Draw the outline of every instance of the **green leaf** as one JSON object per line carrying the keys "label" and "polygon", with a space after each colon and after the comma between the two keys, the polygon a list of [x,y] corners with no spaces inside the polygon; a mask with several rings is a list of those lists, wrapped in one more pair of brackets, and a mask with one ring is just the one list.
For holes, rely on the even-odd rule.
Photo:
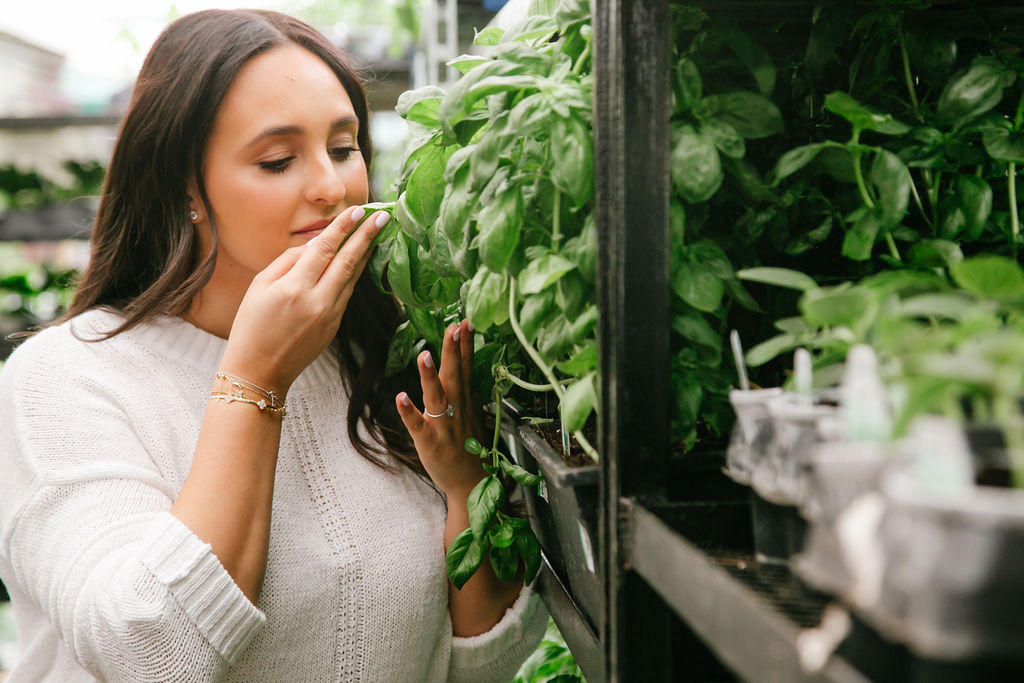
{"label": "green leaf", "polygon": [[1013,131],[1002,128],[987,128],[983,134],[983,142],[986,150],[991,157],[1000,161],[1024,164],[1024,131]]}
{"label": "green leaf", "polygon": [[879,150],[872,165],[870,175],[871,181],[877,190],[879,202],[884,220],[887,226],[894,226],[900,223],[906,212],[909,200],[911,179],[909,171],[902,161],[895,155],[885,150]]}
{"label": "green leaf", "polygon": [[732,126],[739,134],[748,139],[757,139],[784,132],[784,121],[781,113],[774,103],[762,95],[745,90],[717,95],[706,96],[701,102],[700,108],[704,118],[717,117]]}
{"label": "green leaf", "polygon": [[519,315],[520,326],[530,344],[536,339],[537,334],[544,322],[555,307],[555,293],[553,289],[546,289],[539,293],[520,297],[523,302]]}
{"label": "green leaf", "polygon": [[474,55],[463,54],[449,61],[447,65],[452,67],[464,74],[476,67],[484,63],[489,60],[482,57]]}
{"label": "green leaf", "polygon": [[470,529],[465,529],[457,535],[449,546],[446,556],[446,570],[450,581],[457,589],[461,589],[482,563],[484,556],[484,547],[473,534]]}
{"label": "green leaf", "polygon": [[532,474],[520,466],[504,458],[500,458],[499,463],[501,470],[505,472],[521,485],[526,487],[535,486],[543,480],[543,477],[537,474]]}
{"label": "green leaf", "polygon": [[443,90],[436,86],[427,86],[404,92],[399,97],[395,109],[398,114],[408,120],[434,129],[439,126],[438,111],[440,103],[445,94]]}
{"label": "green leaf", "polygon": [[442,181],[445,167],[451,153],[451,148],[445,148],[435,145],[430,145],[418,151],[416,165],[408,179],[403,196],[403,208],[419,227],[425,228],[431,225],[437,220],[445,191],[445,187]]}
{"label": "green leaf", "polygon": [[476,32],[473,42],[476,45],[485,47],[498,45],[505,33],[504,29],[496,27],[490,27]]}
{"label": "green leaf", "polygon": [[965,219],[965,229],[969,232],[980,230],[987,222],[992,210],[993,198],[992,188],[987,181],[976,176],[960,174],[956,177],[955,186],[955,192]]}
{"label": "green leaf", "polygon": [[567,119],[559,117],[555,119],[550,139],[551,178],[556,187],[571,199],[575,208],[581,208],[587,201],[593,192],[594,178],[594,152],[590,129],[578,117],[574,116]]}
{"label": "green leaf", "polygon": [[526,584],[531,584],[539,571],[541,558],[540,547],[535,536],[529,527],[525,527],[517,530],[514,544],[516,549],[524,564],[524,580]]}
{"label": "green leaf", "polygon": [[488,533],[488,539],[492,548],[508,548],[514,543],[515,529],[514,525],[501,523],[493,526]]}
{"label": "green leaf", "polygon": [[783,154],[776,163],[771,175],[772,180],[771,185],[776,186],[784,179],[802,168],[815,159],[820,152],[834,143],[824,142],[802,146],[792,149]]}
{"label": "green leaf", "polygon": [[553,284],[566,273],[575,268],[574,264],[558,255],[546,254],[529,263],[520,273],[518,279],[519,291],[524,294],[532,294],[540,292]]}
{"label": "green leaf", "polygon": [[896,120],[889,114],[876,111],[861,104],[846,92],[836,91],[827,95],[824,102],[825,108],[849,121],[856,130],[871,130],[890,135],[901,135],[910,131],[911,127]]}
{"label": "green leaf", "polygon": [[518,556],[515,548],[511,547],[498,548],[493,546],[490,551],[490,562],[496,577],[503,582],[509,582],[515,579],[518,568]]}
{"label": "green leaf", "polygon": [[465,440],[465,444],[464,444],[466,451],[472,454],[477,455],[481,454],[484,450],[482,445],[477,439],[470,437]]}
{"label": "green leaf", "polygon": [[969,68],[955,76],[949,81],[940,96],[937,106],[937,113],[946,122],[953,125],[954,130],[958,130],[971,121],[996,106],[1002,99],[1004,90],[1016,80],[1016,74],[1007,68],[997,59],[989,57],[977,57],[972,62]]}
{"label": "green leaf", "polygon": [[782,334],[771,338],[755,346],[745,354],[746,363],[752,367],[758,367],[786,352],[795,349],[803,343],[804,336],[793,334]]}
{"label": "green leaf", "polygon": [[597,404],[597,396],[594,384],[596,376],[592,374],[571,383],[566,391],[561,405],[563,428],[569,432],[575,432],[581,429]]}
{"label": "green leaf", "polygon": [[588,337],[593,338],[598,320],[598,309],[596,304],[591,304],[584,309],[573,321],[570,327],[570,336],[574,344],[579,344],[584,342]]}
{"label": "green leaf", "polygon": [[907,256],[910,263],[926,267],[938,267],[949,268],[965,258],[958,244],[951,241],[936,239],[927,239],[914,243],[908,251]]}
{"label": "green leaf", "polygon": [[965,259],[951,267],[950,271],[954,281],[962,288],[985,298],[1001,301],[1018,301],[1024,298],[1024,270],[1011,259],[996,255],[980,255]]}
{"label": "green leaf", "polygon": [[498,477],[493,474],[482,479],[471,491],[466,502],[470,525],[473,535],[478,539],[483,539],[491,522],[495,517],[498,509],[504,501],[505,496],[504,490]]}
{"label": "green leaf", "polygon": [[887,223],[883,209],[877,206],[872,210],[863,212],[846,233],[841,250],[843,255],[851,259],[861,261],[867,260],[871,257],[871,253],[879,233]]}
{"label": "green leaf", "polygon": [[699,361],[710,367],[714,367],[720,364],[722,357],[722,336],[713,329],[704,316],[694,313],[682,315],[674,315],[671,321],[672,329],[684,339],[695,347]]}
{"label": "green leaf", "polygon": [[742,280],[759,282],[801,291],[815,290],[818,286],[812,277],[801,272],[789,269],[770,267],[759,267],[739,270],[735,276]]}
{"label": "green leaf", "polygon": [[696,64],[688,58],[683,58],[674,69],[675,78],[673,86],[676,99],[676,110],[680,112],[690,110],[702,97],[702,85],[700,75]]}
{"label": "green leaf", "polygon": [[826,327],[843,325],[852,327],[870,308],[873,300],[870,293],[861,288],[849,287],[847,288],[819,289],[809,291],[801,298],[799,305],[802,313],[807,320],[814,324]]}
{"label": "green leaf", "polygon": [[720,304],[724,293],[724,284],[722,278],[715,274],[708,266],[692,260],[687,260],[678,264],[671,274],[671,283],[673,291],[688,304],[702,311],[711,312],[716,310]]}
{"label": "green leaf", "polygon": [[508,318],[508,300],[509,294],[507,277],[501,274],[495,273],[483,266],[476,273],[468,285],[464,300],[467,317],[476,330],[483,332],[494,326],[504,323]]}
{"label": "green leaf", "polygon": [[385,376],[394,376],[406,368],[424,347],[425,343],[415,328],[409,321],[405,321],[397,329],[389,345],[385,370]]}
{"label": "green leaf", "polygon": [[672,136],[672,148],[670,154],[670,173],[673,184],[681,196],[690,203],[697,204],[708,200],[719,188],[723,179],[721,163],[716,147],[712,141],[696,132],[691,125],[673,127]]}
{"label": "green leaf", "polygon": [[479,212],[477,219],[479,234],[477,241],[480,259],[491,271],[501,272],[509,261],[520,241],[520,229],[523,211],[518,188],[512,188],[503,193]]}
{"label": "green leaf", "polygon": [[732,158],[740,159],[746,154],[745,141],[731,125],[717,118],[711,118],[703,121],[701,128],[701,134],[712,141],[716,148],[721,152]]}
{"label": "green leaf", "polygon": [[588,340],[585,344],[580,347],[569,359],[558,363],[557,368],[566,375],[575,376],[582,376],[586,373],[597,370],[598,358],[596,340]]}

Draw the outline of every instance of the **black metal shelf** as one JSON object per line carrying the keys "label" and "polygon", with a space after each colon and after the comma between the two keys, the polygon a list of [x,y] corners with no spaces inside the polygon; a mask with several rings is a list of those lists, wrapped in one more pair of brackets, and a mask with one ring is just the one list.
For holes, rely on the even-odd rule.
{"label": "black metal shelf", "polygon": [[803,592],[784,566],[759,564],[751,554],[728,552],[705,552],[667,526],[659,517],[643,506],[623,500],[623,507],[629,511],[630,537],[629,566],[650,585],[728,667],[744,680],[772,683],[794,683],[798,681],[840,683],[867,683],[867,679],[848,663],[833,655],[819,671],[808,671],[801,662],[799,639],[803,630],[817,627],[829,601],[822,596]]}

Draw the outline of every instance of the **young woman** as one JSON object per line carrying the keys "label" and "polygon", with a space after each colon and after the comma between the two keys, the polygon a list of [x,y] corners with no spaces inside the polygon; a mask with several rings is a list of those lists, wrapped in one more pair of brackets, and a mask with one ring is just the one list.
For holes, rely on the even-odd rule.
{"label": "young woman", "polygon": [[445,580],[444,547],[468,524],[465,499],[483,471],[462,445],[480,426],[469,385],[474,335],[465,321],[446,330],[438,368],[425,351],[401,386],[383,377],[387,343],[398,321],[396,306],[362,274],[386,213],[364,216],[371,154],[365,97],[358,79],[337,49],[310,27],[279,13],[208,10],[178,19],[158,38],[143,67],[118,137],[92,236],[92,257],[68,316],[18,347],[0,377],[0,575],[12,596],[22,657],[7,682],[114,680],[133,681],[507,681],[541,638],[548,617],[528,587],[497,581],[487,564],[459,591]]}

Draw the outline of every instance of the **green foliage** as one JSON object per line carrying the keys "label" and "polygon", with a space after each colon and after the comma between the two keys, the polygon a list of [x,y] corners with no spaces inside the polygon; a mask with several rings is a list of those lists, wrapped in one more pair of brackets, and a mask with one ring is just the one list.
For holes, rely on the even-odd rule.
{"label": "green foliage", "polygon": [[583,683],[583,676],[565,642],[552,619],[549,624],[545,635],[537,649],[524,663],[512,683]]}
{"label": "green foliage", "polygon": [[[452,63],[464,75],[446,92],[430,86],[402,94],[395,110],[407,120],[412,134],[399,181],[393,211],[398,228],[382,240],[370,268],[380,280],[384,272],[408,319],[390,344],[388,368],[393,371],[406,366],[425,345],[438,349],[444,326],[464,314],[478,332],[476,390],[498,402],[512,391],[553,391],[559,398],[564,426],[593,453],[581,430],[597,407],[596,302],[595,276],[596,236],[593,215],[592,79],[589,73],[591,36],[588,6],[576,0],[563,0],[553,7],[540,7],[506,32],[491,28],[479,33],[476,42],[494,47],[492,58],[462,57]],[[472,526],[455,540],[448,553],[449,578],[460,587],[486,558],[499,578],[511,581],[521,569],[529,582],[539,569],[540,549],[527,522],[503,514],[503,476],[529,487],[540,481],[499,451],[497,430],[491,448],[471,443],[471,451],[480,455],[487,475],[466,501]]]}
{"label": "green foliage", "polygon": [[33,171],[24,172],[11,165],[0,167],[0,214],[7,210],[23,210],[100,193],[106,169],[98,162],[88,162],[66,161],[63,168],[73,177],[73,182],[68,185],[58,183]]}
{"label": "green foliage", "polygon": [[[870,334],[885,299],[859,281],[893,271],[940,281],[1001,304],[1016,297],[1021,285],[1012,274],[1020,244],[1016,164],[1024,161],[1024,60],[1019,57],[1022,38],[1003,31],[983,40],[942,31],[928,20],[931,2],[896,3],[878,0],[866,3],[821,3],[815,10],[806,44],[772,54],[758,46],[758,36],[718,13],[713,2],[673,6],[672,220],[673,362],[690,373],[686,381],[673,377],[679,392],[694,393],[676,404],[676,429],[689,442],[721,432],[727,411],[723,389],[734,382],[730,363],[706,361],[724,350],[707,342],[737,328],[744,339],[764,340],[777,320],[779,333],[749,351],[756,384],[779,384],[781,364],[771,360],[801,344],[817,349],[822,367],[834,363],[851,342]],[[696,266],[690,247],[708,241],[719,247],[722,258]],[[978,255],[1009,257],[1002,260],[975,260]],[[800,319],[790,317],[799,300]]]}

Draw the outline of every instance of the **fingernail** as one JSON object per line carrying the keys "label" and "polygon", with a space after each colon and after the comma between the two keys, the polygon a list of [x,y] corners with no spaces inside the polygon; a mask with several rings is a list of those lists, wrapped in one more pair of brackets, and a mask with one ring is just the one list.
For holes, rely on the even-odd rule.
{"label": "fingernail", "polygon": [[467,319],[467,330],[470,334],[471,333],[475,332],[475,329],[471,322],[470,323]]}
{"label": "fingernail", "polygon": [[315,236],[308,241],[307,240],[306,246],[308,246],[312,244],[317,238],[317,236]]}
{"label": "fingernail", "polygon": [[386,212],[382,212],[376,217],[375,222],[378,228],[382,228],[387,224],[390,219],[390,215]]}
{"label": "fingernail", "polygon": [[454,342],[458,342],[460,340],[461,334],[461,325],[458,325],[455,329],[452,338]]}
{"label": "fingernail", "polygon": [[356,209],[352,211],[350,217],[353,222],[357,222],[362,219],[365,214],[365,210],[361,207],[357,207]]}
{"label": "fingernail", "polygon": [[411,402],[408,395],[403,392],[399,397],[399,401],[403,406],[407,407],[411,406]]}
{"label": "fingernail", "polygon": [[423,362],[424,366],[428,368],[434,368],[434,363],[431,355],[428,351],[424,355]]}

